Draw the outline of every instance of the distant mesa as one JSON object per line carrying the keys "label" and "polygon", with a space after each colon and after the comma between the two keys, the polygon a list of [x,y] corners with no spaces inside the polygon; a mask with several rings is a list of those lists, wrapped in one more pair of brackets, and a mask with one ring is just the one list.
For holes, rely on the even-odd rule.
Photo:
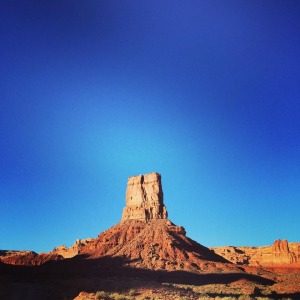
{"label": "distant mesa", "polygon": [[161,175],[155,172],[149,174],[130,177],[128,181],[126,193],[126,206],[123,211],[122,220],[139,220],[148,221],[154,219],[167,219],[168,215],[166,208],[163,202],[163,193],[161,181]]}
{"label": "distant mesa", "polygon": [[231,246],[219,247],[211,248],[215,253],[236,264],[241,265],[246,265],[258,267],[274,268],[275,267],[296,268],[300,267],[300,243],[290,243],[286,240],[279,240],[274,241],[273,245],[269,246],[253,247],[235,247]]}

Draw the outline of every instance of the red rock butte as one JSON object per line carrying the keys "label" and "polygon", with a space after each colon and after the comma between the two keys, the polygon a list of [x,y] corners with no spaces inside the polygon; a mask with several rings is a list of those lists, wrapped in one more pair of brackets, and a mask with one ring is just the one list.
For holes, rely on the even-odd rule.
{"label": "red rock butte", "polygon": [[51,252],[38,254],[31,251],[0,251],[0,263],[19,265],[39,265],[51,260],[61,260],[82,254],[89,258],[114,257],[121,257],[126,260],[126,264],[136,268],[142,268],[160,270],[183,270],[195,272],[202,272],[222,270],[229,272],[241,270],[236,265],[243,265],[243,267],[269,267],[300,268],[300,244],[277,240],[272,246],[254,247],[238,247],[228,246],[209,249],[187,237],[184,227],[175,225],[169,220],[166,208],[163,202],[164,198],[160,173],[153,172],[149,174],[129,177],[126,192],[126,206],[123,210],[122,220],[116,225],[101,233],[95,238],[78,240],[69,248],[63,245],[57,247]]}
{"label": "red rock butte", "polygon": [[[199,295],[215,295],[219,293],[225,295],[234,295],[234,297],[225,297],[232,299],[239,294],[247,295],[276,296],[276,299],[300,299],[300,243],[289,243],[285,240],[277,240],[272,246],[254,247],[241,247],[227,246],[210,249],[187,237],[184,227],[176,225],[170,221],[164,203],[161,177],[157,172],[128,178],[126,194],[126,206],[123,211],[122,220],[110,228],[100,233],[97,238],[79,239],[69,248],[63,245],[55,248],[51,252],[38,254],[32,251],[22,251],[0,250],[0,299],[51,299],[79,299],[98,299],[95,293],[80,293],[78,297],[73,298],[81,290],[94,290],[99,283],[103,290],[122,290],[137,287],[135,294],[151,295],[151,300],[154,294],[161,295],[160,291],[167,289],[165,295],[154,299],[180,299],[183,294],[189,299],[204,299]],[[179,290],[176,296],[170,293],[177,285]],[[272,299],[268,298],[255,297],[255,299]],[[25,267],[6,266],[16,265]]]}
{"label": "red rock butte", "polygon": [[130,177],[128,181],[126,193],[126,206],[123,211],[122,221],[127,220],[141,220],[148,221],[154,219],[167,219],[168,215],[166,208],[163,202],[163,193],[161,181],[161,175],[155,172],[149,174]]}

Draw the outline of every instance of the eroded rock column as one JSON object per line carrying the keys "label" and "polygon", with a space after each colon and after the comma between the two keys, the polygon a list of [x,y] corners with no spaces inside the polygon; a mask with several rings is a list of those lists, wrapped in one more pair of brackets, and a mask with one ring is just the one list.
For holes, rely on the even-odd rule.
{"label": "eroded rock column", "polygon": [[126,193],[126,206],[123,211],[122,220],[126,220],[131,219],[148,221],[152,219],[166,219],[168,215],[165,205],[163,203],[163,193],[160,174],[155,172],[149,174],[130,177],[128,181]]}

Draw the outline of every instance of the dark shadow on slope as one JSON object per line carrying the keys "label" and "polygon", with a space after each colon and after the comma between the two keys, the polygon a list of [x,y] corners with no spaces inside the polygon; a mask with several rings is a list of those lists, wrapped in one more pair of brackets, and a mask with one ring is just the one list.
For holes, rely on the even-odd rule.
{"label": "dark shadow on slope", "polygon": [[[228,284],[241,279],[264,285],[273,285],[274,281],[252,274],[242,273],[213,273],[205,274],[193,273],[185,271],[174,271],[170,272],[161,270],[157,271],[145,269],[138,269],[126,266],[129,261],[121,257],[117,258],[106,257],[97,259],[89,259],[85,256],[78,256],[73,258],[60,261],[51,261],[39,266],[31,266],[29,267],[0,264],[0,285],[2,282],[2,290],[0,294],[0,299],[17,299],[19,288],[21,295],[25,290],[29,297],[23,296],[22,300],[33,299],[63,299],[66,295],[67,299],[72,299],[78,295],[80,291],[96,292],[98,290],[103,289],[109,292],[113,292],[117,290],[129,288],[128,284],[124,286],[124,282],[128,282],[128,278],[135,279],[135,288],[141,288],[147,285],[151,282],[157,284],[166,283],[183,284],[199,286],[207,284]],[[295,299],[295,295],[289,295],[290,298]],[[12,292],[15,296],[10,298]],[[108,278],[112,279],[109,284]]]}
{"label": "dark shadow on slope", "polygon": [[182,250],[188,251],[189,252],[193,252],[197,254],[201,257],[206,260],[209,260],[214,262],[229,263],[231,264],[231,262],[227,260],[213,251],[208,248],[185,236],[189,243],[187,243],[182,237],[181,239],[180,235],[170,232],[168,233],[176,240],[177,244],[176,246]]}

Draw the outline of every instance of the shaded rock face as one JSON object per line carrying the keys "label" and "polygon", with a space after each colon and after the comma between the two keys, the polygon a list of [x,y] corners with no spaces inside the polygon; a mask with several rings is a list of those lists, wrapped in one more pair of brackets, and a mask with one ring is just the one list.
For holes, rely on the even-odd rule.
{"label": "shaded rock face", "polygon": [[167,219],[168,216],[166,208],[163,202],[163,193],[160,174],[155,172],[149,174],[130,177],[128,181],[126,193],[126,206],[123,210],[122,221],[127,220],[141,220],[148,221],[154,219]]}

